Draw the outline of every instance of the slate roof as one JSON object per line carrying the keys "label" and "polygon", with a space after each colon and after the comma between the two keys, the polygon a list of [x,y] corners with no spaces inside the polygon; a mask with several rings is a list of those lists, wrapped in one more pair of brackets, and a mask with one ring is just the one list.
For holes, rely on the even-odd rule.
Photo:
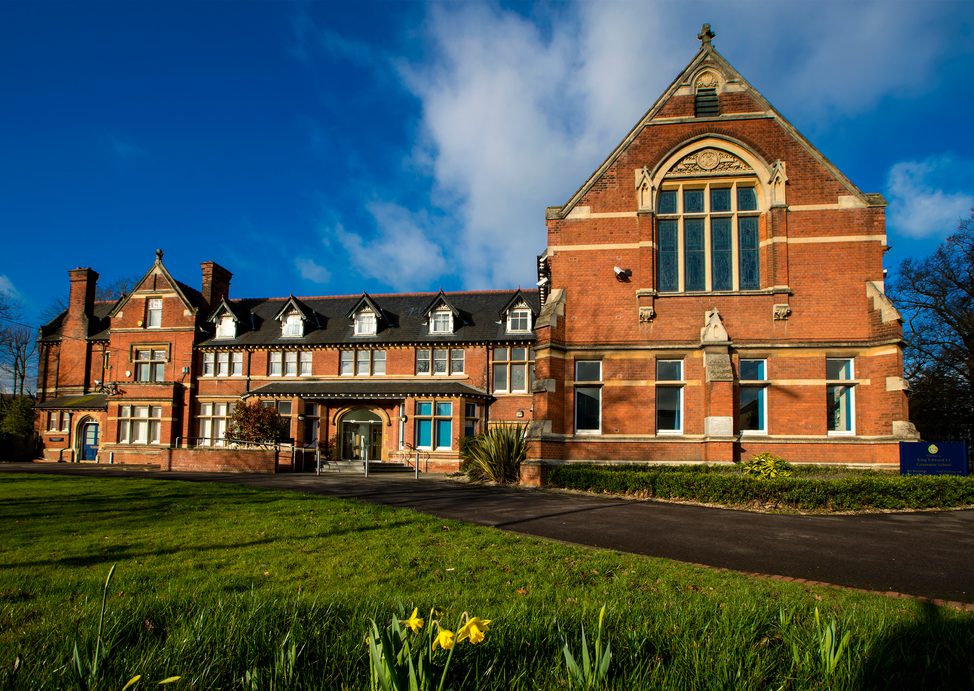
{"label": "slate roof", "polygon": [[97,409],[107,409],[107,396],[104,394],[88,394],[80,396],[63,396],[41,403],[36,406],[39,409],[82,409],[86,410]]}
{"label": "slate roof", "polygon": [[[380,321],[377,333],[371,336],[355,336],[352,320],[347,316],[363,296],[315,297],[301,298],[302,304],[314,313],[315,319],[307,321],[304,337],[282,337],[280,323],[274,319],[289,298],[247,299],[230,301],[238,313],[251,315],[251,325],[245,320],[239,325],[236,339],[214,338],[204,339],[200,345],[206,347],[261,346],[365,345],[418,343],[431,344],[444,343],[515,342],[534,341],[533,333],[508,334],[502,314],[517,290],[500,291],[476,291],[447,293],[449,300],[458,313],[453,334],[430,334],[424,312],[437,293],[375,295],[371,297],[388,321]],[[520,292],[536,314],[540,311],[538,292],[534,290]]]}
{"label": "slate roof", "polygon": [[307,398],[399,398],[416,395],[431,396],[458,395],[471,398],[492,399],[491,395],[482,390],[458,381],[425,379],[394,380],[386,381],[361,381],[350,379],[319,381],[273,382],[249,392],[245,397],[256,396],[295,396]]}
{"label": "slate roof", "polygon": [[[116,303],[115,301],[98,301],[93,306],[93,317],[89,319],[87,338],[91,340],[108,340],[110,322],[109,315]],[[67,316],[67,309],[45,325],[40,328],[40,342],[48,342],[60,340],[64,322]]]}

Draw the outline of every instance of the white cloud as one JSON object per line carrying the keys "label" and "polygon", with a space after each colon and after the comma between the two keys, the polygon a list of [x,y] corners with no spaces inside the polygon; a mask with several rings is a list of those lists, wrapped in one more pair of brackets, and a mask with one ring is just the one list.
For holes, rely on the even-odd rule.
{"label": "white cloud", "polygon": [[545,206],[563,204],[608,155],[696,52],[699,24],[709,20],[718,34],[714,45],[787,117],[799,120],[803,128],[827,127],[838,118],[861,113],[888,97],[920,98],[925,84],[938,78],[938,66],[973,33],[960,2],[897,3],[894,10],[887,1],[783,3],[764,0],[743,5],[723,2],[670,3],[658,2],[579,2],[508,11],[494,4],[433,3],[418,34],[423,40],[421,57],[394,59],[387,54],[397,43],[367,44],[332,31],[326,22],[316,23],[301,6],[293,19],[294,55],[308,62],[321,55],[375,70],[378,82],[396,73],[421,105],[418,139],[399,173],[430,178],[431,193],[397,199],[395,180],[374,181],[388,203],[369,206],[377,227],[353,233],[334,223],[332,235],[360,272],[400,289],[426,289],[443,276],[455,274],[468,289],[534,284],[534,256],[546,246]]}
{"label": "white cloud", "polygon": [[890,199],[887,216],[890,227],[901,234],[913,237],[944,236],[956,230],[959,221],[969,217],[974,203],[974,195],[966,191],[974,188],[974,161],[963,161],[950,156],[938,156],[919,161],[902,161],[891,167],[887,180],[887,192]]}
{"label": "white cloud", "polygon": [[447,273],[448,265],[442,248],[449,245],[444,233],[437,230],[427,214],[413,212],[397,204],[375,202],[366,206],[374,220],[377,232],[366,239],[360,235],[346,230],[341,224],[334,225],[329,234],[335,238],[348,255],[353,266],[364,275],[378,280],[398,290],[412,290],[429,285],[430,281]]}
{"label": "white cloud", "polygon": [[0,275],[0,295],[16,300],[19,299],[20,295],[13,283],[6,275]]}
{"label": "white cloud", "polygon": [[295,267],[303,279],[316,283],[324,284],[330,280],[331,274],[328,269],[309,258],[297,258],[294,262]]}

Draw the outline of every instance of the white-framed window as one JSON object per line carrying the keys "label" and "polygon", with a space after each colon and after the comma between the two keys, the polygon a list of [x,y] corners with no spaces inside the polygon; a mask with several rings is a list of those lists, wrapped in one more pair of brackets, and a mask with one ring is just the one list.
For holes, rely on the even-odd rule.
{"label": "white-framed window", "polygon": [[574,391],[574,424],[576,434],[601,434],[602,397],[602,362],[598,360],[580,360],[575,362]]}
{"label": "white-framed window", "polygon": [[370,309],[366,308],[355,314],[354,319],[354,334],[357,336],[368,336],[377,334],[377,318],[375,313]]}
{"label": "white-framed window", "polygon": [[451,349],[443,348],[436,348],[432,349],[416,349],[416,367],[415,371],[417,375],[455,375],[464,373],[464,362],[465,350],[458,348]]}
{"label": "white-framed window", "polygon": [[286,337],[302,337],[304,334],[304,320],[300,314],[296,312],[292,312],[285,317],[282,327],[282,335]]}
{"label": "white-framed window", "polygon": [[531,328],[532,313],[530,309],[526,307],[518,307],[508,311],[507,326],[507,333],[522,333],[529,332]]}
{"label": "white-framed window", "polygon": [[665,183],[657,198],[657,254],[658,288],[661,293],[719,291],[758,290],[760,285],[758,188],[754,179],[747,181],[689,181],[681,183]]}
{"label": "white-framed window", "polygon": [[56,432],[60,429],[59,425],[61,413],[58,411],[50,411],[47,415],[47,432]]}
{"label": "white-framed window", "polygon": [[260,403],[262,407],[274,409],[280,415],[285,418],[290,418],[292,410],[292,402],[289,400],[265,400]]}
{"label": "white-framed window", "polygon": [[448,401],[416,401],[414,411],[416,448],[435,450],[448,450],[452,448],[452,425],[453,403]]}
{"label": "white-framed window", "polygon": [[268,366],[268,376],[281,376],[283,371],[283,353],[280,351],[272,351],[269,353]]}
{"label": "white-framed window", "polygon": [[829,435],[855,435],[855,385],[854,358],[826,358],[827,397],[827,426]]}
{"label": "white-framed window", "polygon": [[763,359],[740,359],[739,364],[739,393],[738,420],[739,430],[744,434],[767,434],[768,430],[767,409],[767,361]]}
{"label": "white-framed window", "polygon": [[270,351],[268,361],[268,376],[308,376],[312,374],[313,355],[311,351]]}
{"label": "white-framed window", "polygon": [[228,422],[236,406],[235,402],[214,402],[200,403],[200,408],[198,428],[198,446],[224,446],[226,442],[226,431]]}
{"label": "white-framed window", "polygon": [[160,328],[162,325],[162,312],[163,300],[160,298],[150,298],[147,300],[146,315],[146,324],[147,328]]}
{"label": "white-framed window", "polygon": [[203,355],[203,367],[202,376],[214,376],[218,377],[239,376],[243,376],[243,352],[239,351],[230,352],[228,351],[221,351],[219,352],[205,352]]}
{"label": "white-framed window", "polygon": [[231,315],[223,315],[217,323],[216,338],[223,339],[231,339],[236,337],[236,321]]}
{"label": "white-framed window", "polygon": [[361,376],[386,375],[386,350],[358,349],[356,350],[340,350],[340,376]]}
{"label": "white-framed window", "polygon": [[165,366],[167,359],[167,352],[165,349],[148,348],[144,349],[136,349],[134,355],[135,377],[136,381],[146,383],[158,383],[164,381]]}
{"label": "white-framed window", "polygon": [[136,405],[121,406],[118,433],[118,444],[160,444],[162,410],[160,406]]}
{"label": "white-framed window", "polygon": [[678,435],[683,433],[683,409],[684,363],[682,359],[661,359],[656,361],[656,430],[658,435]]}
{"label": "white-framed window", "polygon": [[433,334],[453,333],[453,313],[448,309],[439,308],[433,311],[430,316],[430,333]]}
{"label": "white-framed window", "polygon": [[534,373],[533,355],[530,348],[517,346],[518,347],[494,347],[493,352],[493,363],[492,367],[493,381],[493,393],[528,393],[533,385]]}

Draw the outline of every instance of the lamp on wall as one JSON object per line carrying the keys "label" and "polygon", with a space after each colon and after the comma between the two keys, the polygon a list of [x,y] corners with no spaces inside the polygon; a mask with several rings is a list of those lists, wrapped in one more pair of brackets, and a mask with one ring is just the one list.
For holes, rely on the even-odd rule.
{"label": "lamp on wall", "polygon": [[621,282],[628,282],[632,274],[631,268],[623,268],[618,266],[614,266],[613,269],[617,280]]}

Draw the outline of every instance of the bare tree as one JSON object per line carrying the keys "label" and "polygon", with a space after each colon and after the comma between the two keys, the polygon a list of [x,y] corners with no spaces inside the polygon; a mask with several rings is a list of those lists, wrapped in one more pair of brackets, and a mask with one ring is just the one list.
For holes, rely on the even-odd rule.
{"label": "bare tree", "polygon": [[135,287],[140,277],[117,278],[111,282],[100,284],[96,287],[96,292],[95,296],[96,300],[105,301],[113,301],[131,292]]}
{"label": "bare tree", "polygon": [[0,370],[12,383],[12,392],[14,396],[23,396],[29,393],[26,386],[28,367],[36,352],[36,342],[30,329],[24,326],[13,325],[0,329]]}
{"label": "bare tree", "polygon": [[974,429],[974,300],[974,209],[972,215],[927,258],[904,260],[892,288],[892,297],[905,317],[906,368],[913,390],[911,397],[911,416],[923,434],[923,425],[964,426],[967,438]]}

